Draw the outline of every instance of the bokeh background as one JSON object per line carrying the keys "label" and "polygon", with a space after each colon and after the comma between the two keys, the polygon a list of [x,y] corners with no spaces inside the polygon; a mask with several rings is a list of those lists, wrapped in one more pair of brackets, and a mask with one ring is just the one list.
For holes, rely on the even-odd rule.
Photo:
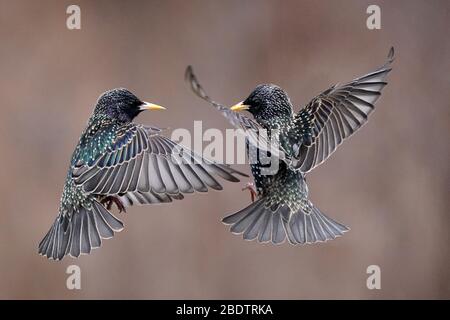
{"label": "bokeh background", "polygon": [[[450,298],[449,126],[450,82],[450,3],[446,1],[199,1],[75,1],[81,8],[82,29],[70,31],[66,27],[66,9],[73,1],[2,1],[0,5],[0,94],[1,98],[0,181],[0,298],[51,299],[131,298],[140,299],[167,298],[226,298],[349,299]],[[337,240],[314,246],[273,246],[247,242],[229,232],[219,219],[249,204],[249,194],[240,190],[246,180],[240,184],[224,183],[225,191],[189,196],[183,201],[167,205],[130,208],[123,218],[126,229],[90,255],[58,262],[49,261],[37,254],[37,245],[55,219],[70,155],[100,92],[119,86],[127,87],[143,99],[166,105],[170,111],[144,113],[136,121],[166,127],[192,129],[194,120],[203,120],[203,127],[225,129],[231,127],[220,115],[190,92],[182,77],[186,66],[192,64],[207,90],[216,100],[229,104],[242,100],[258,83],[273,82],[284,88],[298,108],[332,84],[353,79],[382,64],[391,45],[395,46],[396,58],[389,82],[368,124],[337,151],[332,158],[308,176],[312,202],[332,217],[350,226],[352,230]],[[72,264],[80,265],[82,272],[82,290],[66,290],[66,267]],[[366,9],[371,3],[381,6],[382,30],[368,30]],[[373,264],[381,266],[381,290],[368,290],[366,268]]]}

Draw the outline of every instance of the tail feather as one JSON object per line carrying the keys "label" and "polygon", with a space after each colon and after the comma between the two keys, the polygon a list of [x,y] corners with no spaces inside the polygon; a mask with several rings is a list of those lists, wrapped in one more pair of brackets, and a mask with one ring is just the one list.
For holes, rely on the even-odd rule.
{"label": "tail feather", "polygon": [[90,211],[87,216],[88,218],[89,238],[91,243],[91,247],[93,248],[97,248],[101,246],[101,237],[97,226],[97,222],[94,215],[92,211]]}
{"label": "tail feather", "polygon": [[236,213],[226,217],[222,221],[226,224],[231,225],[230,231],[236,234],[243,234],[244,240],[252,240],[256,239],[262,243],[271,242],[274,244],[279,244],[284,242],[286,237],[291,244],[309,244],[319,242],[323,242],[334,239],[350,229],[349,228],[333,220],[325,215],[317,208],[313,207],[310,213],[306,213],[300,210],[292,214],[287,206],[279,206],[275,211],[265,206],[265,199],[261,198],[247,207],[241,210]]}
{"label": "tail feather", "polygon": [[263,220],[261,224],[261,228],[259,233],[258,234],[258,241],[261,242],[266,242],[270,241],[271,237],[272,227],[272,218],[271,216],[266,214],[266,215],[263,216]]}
{"label": "tail feather", "polygon": [[280,244],[284,242],[286,237],[286,235],[285,230],[284,230],[282,221],[281,214],[278,212],[271,213],[270,211],[266,210],[265,214],[271,214],[272,216],[272,243],[276,244]]}
{"label": "tail feather", "polygon": [[81,251],[81,231],[82,233],[81,224],[81,216],[85,216],[85,211],[78,211],[80,212],[74,214],[72,218],[73,222],[73,231],[70,243],[70,251],[69,251],[72,256],[77,257],[80,255]]}
{"label": "tail feather", "polygon": [[111,238],[115,232],[123,230],[123,223],[107,210],[98,202],[94,200],[91,209],[81,208],[69,218],[65,216],[59,215],[47,234],[43,239],[39,245],[39,253],[44,256],[50,259],[57,260],[63,259],[65,255],[70,255],[73,257],[78,257],[82,254],[89,254],[91,250],[100,247],[103,239]]}
{"label": "tail feather", "polygon": [[88,222],[89,224],[88,214],[87,214],[85,215],[84,215],[82,220],[81,223],[81,228],[84,232],[81,232],[80,242],[81,242],[80,248],[81,252],[89,254],[91,251],[92,245],[90,241],[89,228]]}
{"label": "tail feather", "polygon": [[[254,206],[252,205],[245,209],[234,217],[232,218],[237,220],[233,225],[231,228],[231,232],[239,234],[243,232],[247,229],[248,229],[250,225],[253,221],[257,221],[258,216],[259,217],[263,210],[262,206],[264,205],[261,203],[255,203],[256,205]],[[223,222],[226,223],[226,217]]]}
{"label": "tail feather", "polygon": [[286,235],[282,221],[281,209],[275,212],[274,212],[265,206],[264,199],[262,198],[236,213],[226,217],[222,221],[223,223],[231,225],[230,232],[237,234],[243,234],[243,238],[247,240],[253,240],[257,238],[259,242],[267,242],[271,241],[276,244],[284,242]]}

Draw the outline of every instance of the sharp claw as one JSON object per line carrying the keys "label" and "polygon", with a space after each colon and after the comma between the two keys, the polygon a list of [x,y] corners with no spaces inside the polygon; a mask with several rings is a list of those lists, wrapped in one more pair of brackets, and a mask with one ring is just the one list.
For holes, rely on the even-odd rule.
{"label": "sharp claw", "polygon": [[107,210],[111,210],[114,203],[116,205],[119,211],[119,213],[123,213],[122,212],[126,213],[126,210],[120,199],[117,198],[113,196],[108,196],[101,200],[101,203],[104,204]]}
{"label": "sharp claw", "polygon": [[114,197],[113,196],[113,200],[117,207],[119,211],[119,213],[126,212],[124,205],[122,203],[118,198]]}
{"label": "sharp claw", "polygon": [[122,203],[120,201],[120,205],[116,203],[117,207],[118,207],[119,213],[126,213],[126,210]]}

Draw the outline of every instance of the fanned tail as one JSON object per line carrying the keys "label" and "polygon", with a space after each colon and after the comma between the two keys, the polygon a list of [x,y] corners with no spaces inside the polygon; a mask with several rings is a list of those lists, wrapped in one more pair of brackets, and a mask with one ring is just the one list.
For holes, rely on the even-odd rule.
{"label": "fanned tail", "polygon": [[286,232],[290,243],[295,244],[310,244],[318,242],[323,242],[334,239],[337,237],[341,236],[346,232],[350,230],[348,227],[328,217],[317,208],[313,207],[310,213],[306,214],[301,210],[292,215],[288,221],[284,221]]}
{"label": "fanned tail", "polygon": [[279,206],[275,211],[270,208],[265,206],[265,198],[261,198],[249,206],[235,213],[224,218],[222,222],[231,226],[230,231],[236,234],[242,234],[245,240],[257,240],[262,243],[270,242],[274,244],[280,244],[284,242],[287,237],[290,244],[310,244],[334,239],[350,229],[328,217],[315,207],[308,213],[300,210],[292,214],[287,206]]}
{"label": "fanned tail", "polygon": [[103,239],[113,238],[115,232],[123,230],[123,223],[119,220],[101,204],[94,199],[91,209],[81,208],[72,214],[71,218],[65,217],[60,214],[46,235],[40,243],[38,248],[39,254],[54,260],[62,260],[64,256],[69,255],[76,258],[83,254],[89,254],[91,250],[100,247]]}

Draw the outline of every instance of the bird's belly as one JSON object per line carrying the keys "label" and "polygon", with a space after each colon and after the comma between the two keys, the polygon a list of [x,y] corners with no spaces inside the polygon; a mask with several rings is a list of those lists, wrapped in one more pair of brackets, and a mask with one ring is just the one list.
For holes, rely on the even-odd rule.
{"label": "bird's belly", "polygon": [[282,163],[277,173],[273,175],[260,175],[260,167],[257,165],[252,165],[252,172],[254,176],[257,189],[260,196],[265,197],[267,202],[266,202],[268,206],[276,206],[285,205],[289,206],[292,212],[296,212],[300,207],[305,206],[309,203],[308,196],[308,188],[303,175],[298,171],[291,170],[283,163]]}

